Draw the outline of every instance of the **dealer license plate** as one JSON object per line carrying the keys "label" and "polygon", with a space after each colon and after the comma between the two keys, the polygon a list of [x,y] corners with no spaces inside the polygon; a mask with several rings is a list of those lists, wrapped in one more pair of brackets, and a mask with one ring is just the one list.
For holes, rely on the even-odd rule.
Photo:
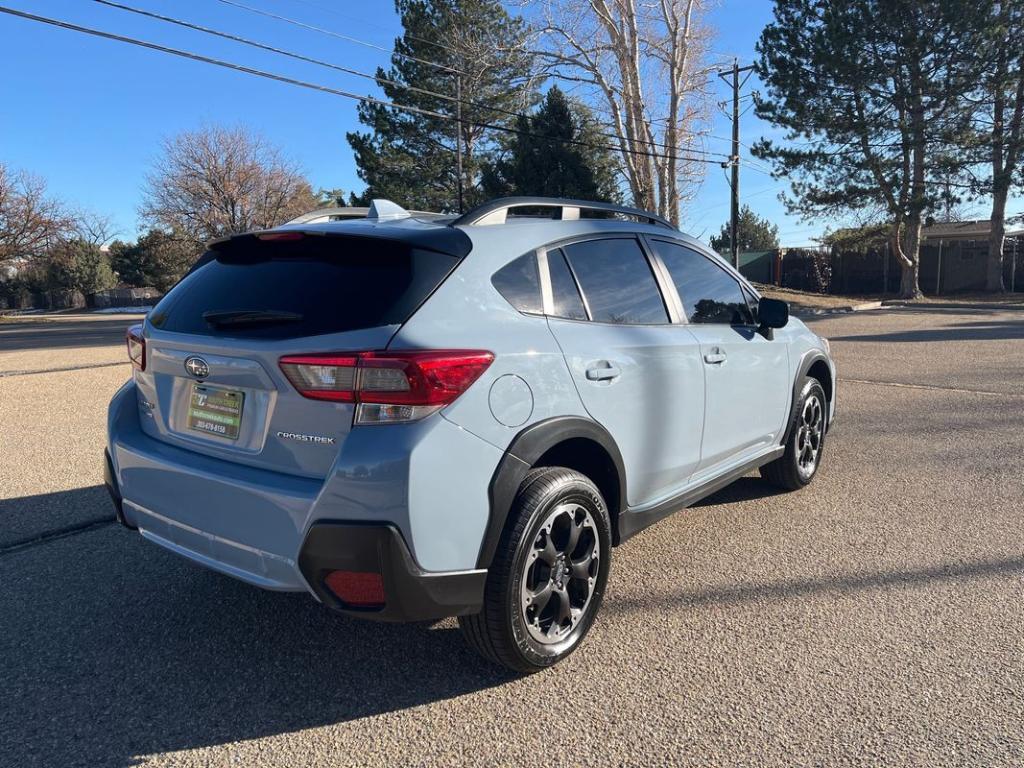
{"label": "dealer license plate", "polygon": [[188,412],[188,429],[233,440],[238,439],[244,399],[244,393],[239,391],[194,384]]}

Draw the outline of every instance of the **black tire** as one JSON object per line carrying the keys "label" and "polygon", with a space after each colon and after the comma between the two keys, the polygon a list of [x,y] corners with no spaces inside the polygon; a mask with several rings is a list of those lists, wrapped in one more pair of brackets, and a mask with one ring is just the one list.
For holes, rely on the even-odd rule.
{"label": "black tire", "polygon": [[[481,613],[458,618],[467,643],[485,658],[520,673],[533,673],[554,665],[578,647],[592,625],[604,594],[610,566],[611,528],[607,507],[597,487],[583,474],[560,466],[531,470],[519,488],[489,571]],[[554,558],[562,557],[562,566],[548,566],[546,560],[561,547],[569,549]],[[547,592],[540,612],[526,602]],[[535,592],[531,582],[548,584]],[[526,618],[533,611],[533,620]]]}
{"label": "black tire", "polygon": [[[784,454],[774,461],[761,467],[760,474],[763,479],[785,490],[798,490],[808,485],[814,478],[820,466],[823,453],[827,428],[828,410],[827,401],[823,388],[817,379],[805,377],[792,411]],[[807,423],[809,413],[817,413],[817,417],[810,415],[812,421],[817,418],[816,426]]]}

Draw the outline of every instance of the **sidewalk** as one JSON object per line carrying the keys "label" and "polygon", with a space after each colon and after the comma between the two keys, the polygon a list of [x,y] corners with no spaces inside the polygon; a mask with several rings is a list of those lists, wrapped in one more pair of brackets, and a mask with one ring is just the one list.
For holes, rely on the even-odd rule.
{"label": "sidewalk", "polygon": [[755,284],[763,296],[788,301],[794,314],[801,315],[814,315],[842,313],[880,309],[888,307],[918,307],[932,309],[965,309],[1024,310],[1024,293],[1002,294],[976,293],[958,294],[909,300],[890,297],[863,295],[846,296],[814,293],[762,284]]}

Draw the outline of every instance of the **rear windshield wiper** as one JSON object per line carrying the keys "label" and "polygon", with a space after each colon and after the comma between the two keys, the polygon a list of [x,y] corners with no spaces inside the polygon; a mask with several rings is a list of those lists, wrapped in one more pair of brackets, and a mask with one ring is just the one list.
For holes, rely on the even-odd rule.
{"label": "rear windshield wiper", "polygon": [[272,310],[232,310],[228,311],[209,311],[202,313],[203,320],[216,327],[259,325],[273,325],[300,321],[304,318],[302,314],[292,312]]}

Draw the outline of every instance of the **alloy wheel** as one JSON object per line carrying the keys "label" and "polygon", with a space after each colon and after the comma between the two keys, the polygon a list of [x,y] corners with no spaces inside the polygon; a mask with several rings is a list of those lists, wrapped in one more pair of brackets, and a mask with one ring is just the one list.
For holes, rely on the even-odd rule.
{"label": "alloy wheel", "polygon": [[818,396],[812,394],[805,401],[799,422],[796,441],[796,454],[798,467],[802,476],[807,477],[813,474],[816,468],[821,449],[824,427],[824,410],[822,402]]}
{"label": "alloy wheel", "polygon": [[527,631],[534,640],[545,645],[564,641],[586,614],[593,597],[599,571],[600,545],[593,516],[584,506],[576,503],[564,503],[555,507],[542,524],[526,556],[521,589],[521,609]]}

